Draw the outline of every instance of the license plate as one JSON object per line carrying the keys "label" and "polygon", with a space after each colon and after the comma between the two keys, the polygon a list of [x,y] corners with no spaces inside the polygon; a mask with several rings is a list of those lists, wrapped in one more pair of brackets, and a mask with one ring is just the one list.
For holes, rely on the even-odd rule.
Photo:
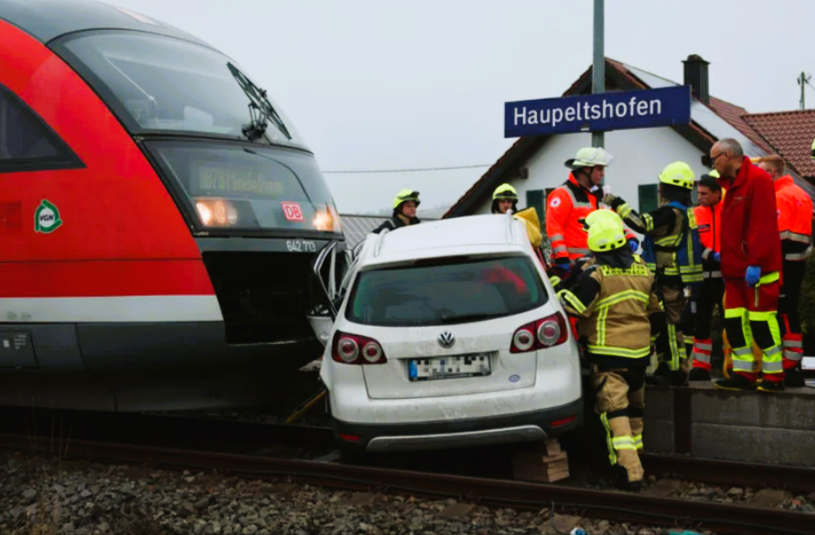
{"label": "license plate", "polygon": [[488,376],[491,372],[489,355],[485,354],[466,355],[420,359],[411,359],[408,364],[409,377],[411,381],[435,380],[467,377]]}

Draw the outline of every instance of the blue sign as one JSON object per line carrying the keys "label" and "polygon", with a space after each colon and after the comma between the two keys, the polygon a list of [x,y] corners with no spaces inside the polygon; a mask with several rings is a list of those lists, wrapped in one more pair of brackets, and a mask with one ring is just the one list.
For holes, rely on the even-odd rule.
{"label": "blue sign", "polygon": [[563,133],[616,130],[690,124],[691,86],[673,86],[666,88],[617,92],[609,92],[586,95],[505,103],[505,138]]}

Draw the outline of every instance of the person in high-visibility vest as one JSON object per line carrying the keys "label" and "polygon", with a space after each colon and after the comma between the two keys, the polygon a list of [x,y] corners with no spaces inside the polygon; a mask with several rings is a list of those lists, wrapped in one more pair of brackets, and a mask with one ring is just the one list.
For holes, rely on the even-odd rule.
{"label": "person in high-visibility vest", "polygon": [[[611,164],[613,156],[601,147],[593,148],[579,148],[575,157],[566,161],[564,165],[572,170],[566,182],[550,193],[547,200],[546,217],[546,232],[551,245],[558,272],[563,277],[568,276],[576,261],[591,254],[587,244],[587,235],[584,229],[583,222],[588,215],[598,209],[603,192],[601,186],[605,172],[605,168]],[[630,247],[635,250],[638,245],[638,241],[635,235],[629,232],[626,236]]]}
{"label": "person in high-visibility vest", "polygon": [[700,237],[704,250],[702,254],[703,264],[703,282],[690,304],[696,310],[691,310],[690,332],[684,333],[691,336],[692,352],[691,350],[692,368],[689,375],[689,381],[711,381],[711,354],[712,350],[711,321],[714,307],[718,305],[720,313],[724,312],[723,298],[724,294],[724,283],[721,271],[721,241],[720,237],[722,222],[722,188],[716,180],[719,176],[716,170],[702,176],[698,183],[697,188],[699,206],[693,209]]}
{"label": "person in high-visibility vest", "polygon": [[591,380],[596,393],[595,411],[599,414],[606,431],[610,463],[619,471],[621,487],[632,490],[641,488],[644,472],[637,452],[642,449],[643,421],[645,402],[645,374],[651,352],[652,334],[660,330],[665,318],[654,285],[654,277],[643,261],[632,252],[625,237],[622,223],[616,215],[610,213],[590,222],[587,242],[593,254],[593,260],[579,276],[572,287],[558,292],[558,297],[567,313],[578,318],[579,337],[585,341],[588,360],[593,364]]}
{"label": "person in high-visibility vest", "polygon": [[[775,191],[772,179],[765,171],[755,166],[744,154],[742,147],[736,140],[728,138],[715,143],[709,152],[712,165],[720,175],[719,184],[727,190],[723,203],[721,241],[721,264],[725,285],[725,327],[732,352],[733,374],[714,383],[717,388],[728,390],[752,390],[756,388],[765,392],[776,392],[784,389],[784,376],[780,330],[777,319],[777,309],[782,281],[782,260]],[[762,366],[763,380],[757,387],[757,374],[754,368],[753,339],[763,352]]]}
{"label": "person in high-visibility vest", "polygon": [[517,209],[518,197],[516,189],[509,184],[504,183],[494,190],[491,211],[494,214],[505,214],[511,209],[514,213],[518,211]]}
{"label": "person in high-visibility vest", "polygon": [[673,162],[665,167],[659,175],[660,206],[652,212],[641,215],[619,197],[607,193],[603,200],[633,229],[647,236],[644,242],[644,258],[654,272],[667,317],[667,328],[657,341],[657,354],[659,363],[650,380],[658,384],[670,384],[681,386],[688,382],[688,356],[683,346],[682,315],[685,303],[685,286],[702,282],[702,259],[685,255],[694,235],[695,221],[691,207],[691,193],[695,180],[695,174],[688,164],[683,162]]}
{"label": "person in high-visibility vest", "polygon": [[785,385],[792,387],[804,387],[805,383],[801,366],[803,351],[803,338],[798,311],[799,298],[807,266],[807,260],[812,250],[813,203],[808,194],[793,182],[792,177],[786,173],[785,161],[780,156],[773,155],[755,159],[758,166],[769,174],[774,182],[776,197],[778,221],[783,259],[783,282],[778,303],[779,325],[783,343],[783,366],[785,374]]}

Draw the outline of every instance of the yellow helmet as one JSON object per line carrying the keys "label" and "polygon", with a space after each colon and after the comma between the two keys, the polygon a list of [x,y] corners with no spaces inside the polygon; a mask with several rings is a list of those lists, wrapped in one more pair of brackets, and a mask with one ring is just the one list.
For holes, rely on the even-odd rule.
{"label": "yellow helmet", "polygon": [[419,192],[408,189],[403,189],[398,193],[394,199],[393,204],[393,208],[396,209],[404,202],[409,201],[416,201],[417,208],[420,203],[419,198]]}
{"label": "yellow helmet", "polygon": [[658,177],[660,182],[667,184],[676,186],[691,190],[693,189],[695,180],[695,174],[688,164],[684,162],[678,161],[670,164],[665,167]]}
{"label": "yellow helmet", "polygon": [[716,179],[720,178],[720,174],[715,169],[705,174],[711,177]]}
{"label": "yellow helmet", "polygon": [[584,229],[588,230],[591,226],[600,221],[608,221],[617,224],[622,230],[624,226],[622,219],[613,211],[605,209],[597,209],[589,214],[584,220]]}
{"label": "yellow helmet", "polygon": [[608,252],[622,247],[626,245],[626,238],[622,226],[612,219],[604,216],[593,221],[590,225],[588,233],[588,245],[590,250],[594,252]]}
{"label": "yellow helmet", "polygon": [[502,200],[507,200],[518,201],[518,197],[516,189],[508,183],[506,183],[496,188],[493,194],[493,200],[499,199]]}

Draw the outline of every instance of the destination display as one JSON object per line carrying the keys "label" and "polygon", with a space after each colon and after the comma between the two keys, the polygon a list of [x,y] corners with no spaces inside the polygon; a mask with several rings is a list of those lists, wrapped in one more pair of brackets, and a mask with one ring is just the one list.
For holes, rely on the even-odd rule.
{"label": "destination display", "polygon": [[267,164],[260,168],[254,166],[242,165],[236,162],[223,163],[204,160],[192,160],[190,164],[190,178],[189,189],[192,195],[201,196],[207,195],[212,196],[275,199],[281,198],[286,190],[282,181],[276,180],[272,177]]}

